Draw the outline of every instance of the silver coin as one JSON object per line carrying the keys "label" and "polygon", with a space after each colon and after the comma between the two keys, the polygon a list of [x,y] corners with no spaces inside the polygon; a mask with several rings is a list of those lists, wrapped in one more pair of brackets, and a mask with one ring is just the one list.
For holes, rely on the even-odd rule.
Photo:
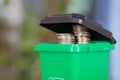
{"label": "silver coin", "polygon": [[90,36],[91,38],[89,31],[88,33],[88,29],[86,27],[79,25],[73,25],[73,32],[76,37],[76,41],[78,41],[75,43],[80,44],[85,44],[90,42]]}
{"label": "silver coin", "polygon": [[56,34],[58,39],[58,43],[63,44],[73,44],[74,42],[74,38],[73,34],[65,33],[58,33],[60,34]]}

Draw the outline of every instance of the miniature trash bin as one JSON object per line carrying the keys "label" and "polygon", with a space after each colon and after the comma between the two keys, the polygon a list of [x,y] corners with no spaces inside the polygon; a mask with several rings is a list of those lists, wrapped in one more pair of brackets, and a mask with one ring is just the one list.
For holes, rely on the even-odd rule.
{"label": "miniature trash bin", "polygon": [[42,80],[108,80],[108,71],[109,55],[109,51],[113,49],[114,49],[114,45],[112,45],[108,42],[102,42],[94,41],[96,42],[92,42],[89,44],[40,44],[36,46],[35,45],[35,50],[39,52],[40,56],[40,61],[42,73]]}
{"label": "miniature trash bin", "polygon": [[[86,26],[91,30],[91,36],[92,34],[91,42],[87,44],[67,44],[49,43],[41,43],[37,45],[34,47],[35,51],[38,51],[40,55],[40,66],[42,74],[42,80],[108,80],[109,56],[109,52],[114,49],[115,40],[112,36],[110,32],[102,28],[96,23],[89,21],[86,17],[76,14],[63,14],[61,15],[57,15],[49,17],[47,17],[41,21],[41,25],[57,33],[64,32],[64,33],[67,32],[72,33],[71,26],[72,25],[77,23],[78,24]],[[67,30],[62,30],[65,29]],[[61,26],[63,27],[60,27]]]}

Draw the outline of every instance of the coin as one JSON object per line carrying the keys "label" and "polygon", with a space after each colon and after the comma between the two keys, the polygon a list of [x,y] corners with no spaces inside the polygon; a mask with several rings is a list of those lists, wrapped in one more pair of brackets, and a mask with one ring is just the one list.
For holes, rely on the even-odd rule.
{"label": "coin", "polygon": [[79,25],[73,25],[73,31],[76,41],[77,44],[85,44],[90,42],[90,36],[91,38],[89,31],[86,27]]}
{"label": "coin", "polygon": [[73,44],[74,42],[74,35],[69,33],[59,33],[57,34],[56,34],[58,39],[58,43],[63,44]]}

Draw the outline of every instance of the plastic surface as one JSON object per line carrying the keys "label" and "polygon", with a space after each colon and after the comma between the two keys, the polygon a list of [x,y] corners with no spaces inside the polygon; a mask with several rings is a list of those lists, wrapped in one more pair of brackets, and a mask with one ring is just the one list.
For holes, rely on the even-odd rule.
{"label": "plastic surface", "polygon": [[73,33],[72,26],[72,25],[79,24],[83,26],[86,26],[90,31],[92,38],[91,36],[91,40],[97,41],[96,40],[102,41],[105,40],[103,41],[108,41],[112,43],[116,43],[116,40],[112,37],[112,33],[109,31],[103,28],[102,25],[99,24],[94,21],[90,20],[87,16],[83,16],[79,14],[58,14],[60,15],[55,15],[47,17],[46,17],[40,21],[40,25],[41,25],[46,28],[55,32],[60,33]]}
{"label": "plastic surface", "polygon": [[113,49],[114,49],[114,45],[113,45],[108,42],[98,42],[94,41],[89,44],[40,44],[36,46],[35,47],[35,51],[38,51],[40,54],[40,63],[41,67],[40,67],[42,71],[42,80],[108,80],[108,74],[109,56],[109,51]]}

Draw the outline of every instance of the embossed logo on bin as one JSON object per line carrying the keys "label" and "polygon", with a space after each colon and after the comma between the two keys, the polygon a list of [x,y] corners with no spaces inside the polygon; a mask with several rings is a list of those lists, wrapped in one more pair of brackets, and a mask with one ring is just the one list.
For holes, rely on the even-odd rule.
{"label": "embossed logo on bin", "polygon": [[48,80],[64,80],[64,78],[53,77],[49,77]]}

